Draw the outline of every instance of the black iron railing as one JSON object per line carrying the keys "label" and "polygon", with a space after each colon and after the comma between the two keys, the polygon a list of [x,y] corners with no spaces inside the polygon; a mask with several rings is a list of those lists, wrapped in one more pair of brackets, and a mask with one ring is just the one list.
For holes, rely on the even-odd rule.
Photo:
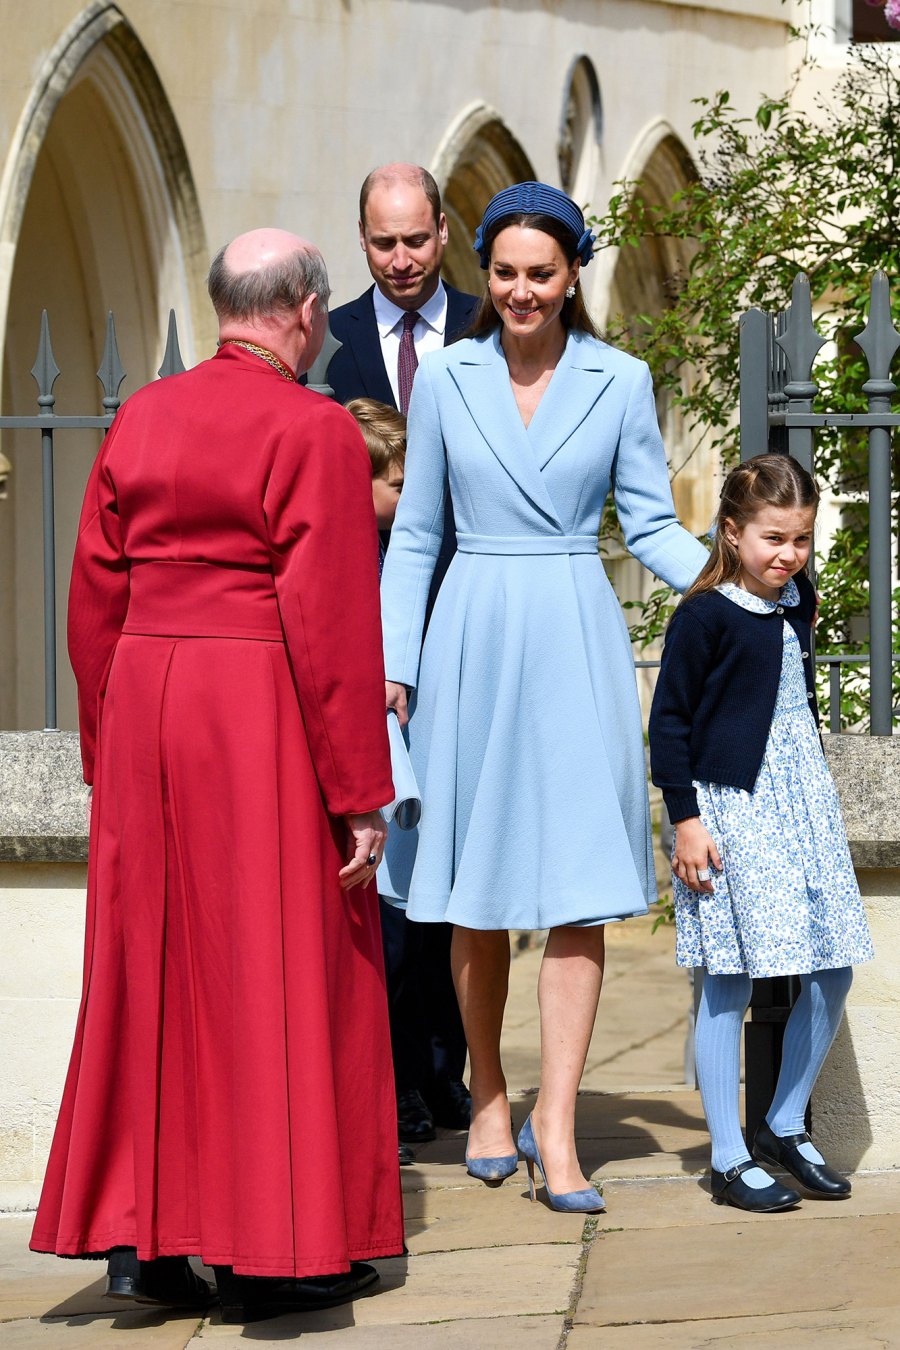
{"label": "black iron railing", "polygon": [[[40,431],[42,454],[44,684],[44,730],[57,731],[57,624],[54,456],[56,432],[77,429],[108,429],[120,404],[119,391],[126,375],[119,356],[113,313],[108,314],[105,344],[97,376],[103,392],[101,415],[60,415],[55,412],[54,386],[61,373],[53,354],[47,311],[42,311],[37,357],[31,372],[37,384],[39,413],[25,416],[0,416],[0,429]],[[170,310],[165,351],[158,375],[162,377],[185,370],[179,347],[175,314]]]}

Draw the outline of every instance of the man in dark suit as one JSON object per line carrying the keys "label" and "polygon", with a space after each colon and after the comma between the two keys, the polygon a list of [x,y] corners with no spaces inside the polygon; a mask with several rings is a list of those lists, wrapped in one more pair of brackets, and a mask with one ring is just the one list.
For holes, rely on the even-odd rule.
{"label": "man in dark suit", "polygon": [[[470,325],[479,300],[442,282],[439,271],[448,234],[437,183],[424,167],[398,162],[371,171],[360,192],[359,237],[374,283],[364,294],[330,312],[330,331],[341,345],[336,351],[327,338],[321,359],[308,375],[310,385],[329,386],[340,403],[368,396],[406,412],[419,357],[456,339]],[[451,1128],[469,1127],[470,1097],[462,1081],[467,1049],[450,969],[450,924],[409,924],[403,910],[381,900],[402,1160],[411,1160],[402,1145],[433,1139],[435,1124]],[[455,550],[455,525],[448,497],[445,512],[444,542],[432,582],[431,604]]]}
{"label": "man in dark suit", "polygon": [[415,353],[413,371],[423,353],[454,341],[469,326],[479,300],[441,281],[440,269],[448,228],[436,182],[428,171],[416,165],[397,163],[375,169],[367,176],[360,193],[359,239],[375,283],[364,294],[330,312],[330,331],[342,346],[309,371],[309,384],[329,384],[339,402],[366,395],[407,412],[409,389],[398,374],[405,329],[410,327]]}

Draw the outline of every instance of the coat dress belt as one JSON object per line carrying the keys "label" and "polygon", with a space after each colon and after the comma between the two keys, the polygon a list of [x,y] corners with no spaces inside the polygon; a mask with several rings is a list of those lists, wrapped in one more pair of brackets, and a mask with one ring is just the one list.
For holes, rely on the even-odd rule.
{"label": "coat dress belt", "polygon": [[130,568],[129,604],[123,632],[130,635],[174,637],[180,636],[234,638],[280,642],[284,640],[273,573],[269,566],[251,567],[178,560],[132,560]]}
{"label": "coat dress belt", "polygon": [[457,550],[462,553],[505,555],[550,555],[599,554],[598,534],[506,536],[489,536],[477,534],[457,533]]}

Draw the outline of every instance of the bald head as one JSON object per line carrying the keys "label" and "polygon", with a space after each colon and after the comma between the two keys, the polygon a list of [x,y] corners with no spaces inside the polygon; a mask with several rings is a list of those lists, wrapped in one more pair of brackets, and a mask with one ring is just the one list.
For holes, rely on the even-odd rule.
{"label": "bald head", "polygon": [[277,318],[293,310],[310,295],[314,295],[321,306],[326,308],[330,291],[324,261],[319,251],[313,244],[299,236],[277,228],[261,228],[240,235],[218,253],[212,263],[208,278],[209,293],[220,322],[243,322],[258,323]]}
{"label": "bald head", "polygon": [[375,189],[390,189],[398,185],[415,188],[421,191],[426,199],[433,215],[435,226],[439,226],[442,210],[440,192],[436,182],[433,177],[424,167],[406,162],[395,162],[376,168],[370,172],[364,181],[360,192],[359,211],[360,224],[365,225],[367,205],[370,196]]}
{"label": "bald head", "polygon": [[277,265],[295,253],[318,252],[314,245],[297,235],[281,229],[268,227],[253,230],[240,235],[225,247],[223,259],[228,270],[234,275],[256,272]]}

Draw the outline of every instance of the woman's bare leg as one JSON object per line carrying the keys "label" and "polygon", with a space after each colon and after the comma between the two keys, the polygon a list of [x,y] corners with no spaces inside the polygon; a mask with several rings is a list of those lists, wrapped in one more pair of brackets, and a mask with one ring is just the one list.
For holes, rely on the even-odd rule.
{"label": "woman's bare leg", "polygon": [[451,965],[469,1052],[472,1114],[468,1148],[470,1157],[500,1157],[514,1153],[505,1078],[500,1057],[500,1038],[508,988],[510,961],[509,935],[506,930],[475,930],[455,925],[451,950]]}
{"label": "woman's bare leg", "polygon": [[596,1016],[604,965],[604,925],[587,927],[561,927],[550,930],[541,966],[538,988],[541,1022],[541,1071],[540,1088],[532,1115],[534,1131],[547,1172],[546,1181],[555,1193],[584,1189],[590,1184],[580,1168],[576,1151],[574,1125],[576,1099]]}

